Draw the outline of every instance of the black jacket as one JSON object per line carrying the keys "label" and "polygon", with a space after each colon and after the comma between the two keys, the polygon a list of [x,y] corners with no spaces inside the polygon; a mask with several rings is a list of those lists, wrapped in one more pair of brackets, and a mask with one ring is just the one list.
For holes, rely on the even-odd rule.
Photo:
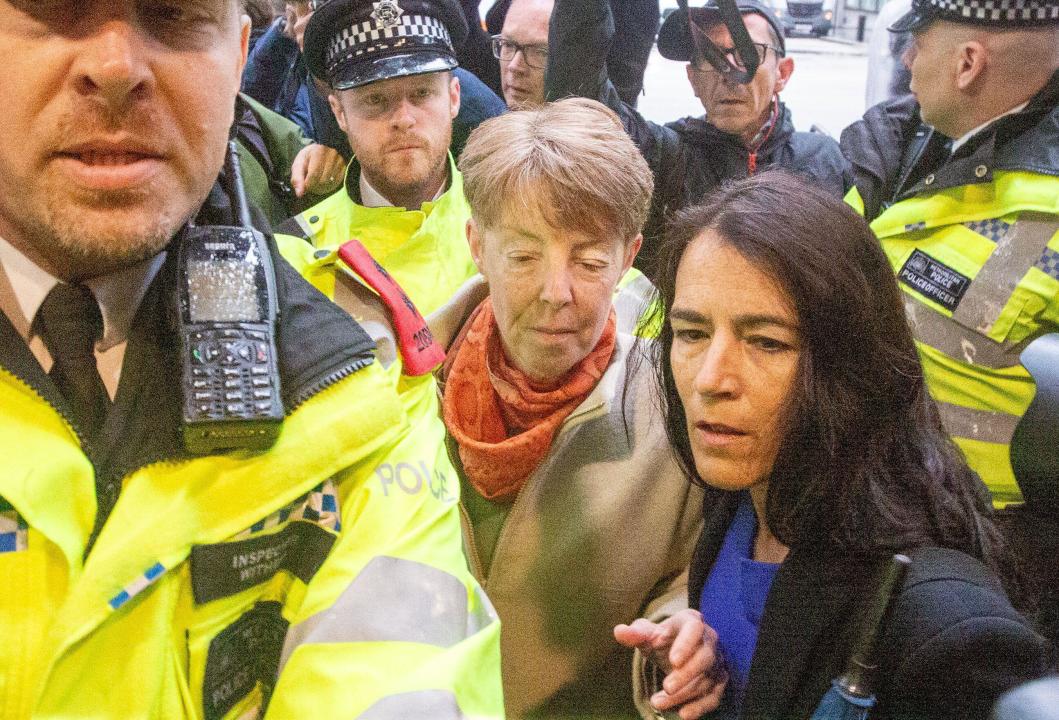
{"label": "black jacket", "polygon": [[[978,561],[956,550],[921,546],[908,552],[913,561],[903,586],[895,598],[879,644],[879,671],[875,691],[879,702],[870,716],[875,720],[970,720],[988,717],[993,703],[1002,692],[1046,672],[1046,643],[1011,606],[998,580]],[[743,718],[755,720],[803,719],[810,717],[834,678],[842,673],[852,645],[853,622],[862,602],[871,590],[869,581],[880,559],[843,555],[826,546],[792,550],[779,569],[765,605],[744,699]],[[689,579],[689,606],[698,608],[701,591],[739,503],[738,493],[715,493],[707,497],[705,526],[692,560]]]}
{"label": "black jacket", "polygon": [[[616,28],[607,0],[557,0],[551,19],[546,94],[551,101],[572,95],[600,100],[616,112],[653,171],[656,186],[644,244],[635,265],[651,274],[657,255],[657,240],[669,212],[697,202],[724,180],[749,176],[752,170],[750,153],[738,137],[722,132],[708,123],[707,118],[688,118],[662,125],[645,120],[635,109],[622,102],[609,77],[606,59]],[[841,198],[852,184],[852,176],[836,142],[825,134],[795,132],[789,111],[780,103],[778,116],[770,135],[756,151],[753,165],[761,169],[775,165],[803,174]]]}
{"label": "black jacket", "polygon": [[[948,153],[949,139],[921,121],[918,102],[910,95],[869,108],[861,120],[844,129],[841,138],[842,151],[851,163],[854,182],[865,204],[865,216],[870,222],[892,204],[916,195],[955,187],[992,182],[994,170],[1023,170],[1055,176],[1059,174],[1059,74],[1058,70],[1022,111],[1002,118],[975,136],[949,158]],[[986,168],[986,173],[975,172],[982,167]]]}

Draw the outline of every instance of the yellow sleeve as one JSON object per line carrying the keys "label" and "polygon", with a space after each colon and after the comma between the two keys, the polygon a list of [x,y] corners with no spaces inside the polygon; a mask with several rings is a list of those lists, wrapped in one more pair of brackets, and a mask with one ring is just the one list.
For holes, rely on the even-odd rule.
{"label": "yellow sleeve", "polygon": [[415,425],[408,425],[398,440],[336,478],[341,525],[335,547],[296,603],[289,601],[284,614],[290,623],[281,657],[279,677],[266,718],[308,717],[467,719],[503,718],[499,641],[500,623],[488,599],[469,571],[462,551],[456,477],[437,464],[437,439],[414,431]]}

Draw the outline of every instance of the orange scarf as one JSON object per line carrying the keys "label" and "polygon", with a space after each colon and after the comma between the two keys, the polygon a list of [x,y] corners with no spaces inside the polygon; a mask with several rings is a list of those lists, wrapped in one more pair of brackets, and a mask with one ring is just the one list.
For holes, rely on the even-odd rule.
{"label": "orange scarf", "polygon": [[458,448],[466,477],[482,496],[490,500],[509,501],[520,491],[524,483],[545,457],[561,424],[584,400],[599,382],[611,359],[616,341],[616,319],[612,311],[599,342],[589,354],[553,387],[541,387],[510,363],[503,352],[490,300],[487,298],[471,316],[464,331],[450,350],[443,400],[444,421]]}

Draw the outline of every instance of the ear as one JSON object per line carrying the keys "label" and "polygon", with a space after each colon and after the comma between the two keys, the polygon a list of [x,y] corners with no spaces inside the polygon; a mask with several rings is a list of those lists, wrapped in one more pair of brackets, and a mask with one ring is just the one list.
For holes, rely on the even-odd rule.
{"label": "ear", "polygon": [[958,89],[963,92],[968,92],[982,75],[987,65],[987,52],[985,47],[981,42],[973,40],[959,46],[956,59],[956,67],[955,82]]}
{"label": "ear", "polygon": [[694,70],[692,64],[688,62],[685,66],[686,73],[688,81],[691,86],[697,98],[698,96],[698,92],[693,78],[693,74]]}
{"label": "ear", "polygon": [[789,80],[794,69],[794,60],[790,57],[782,57],[778,59],[777,68],[777,77],[774,92],[778,93],[782,91]]}
{"label": "ear", "polygon": [[238,64],[238,72],[236,76],[237,93],[241,85],[243,72],[247,61],[250,35],[251,31],[251,20],[248,15],[242,14],[240,18],[240,60]]}
{"label": "ear", "polygon": [[642,246],[643,238],[643,234],[639,234],[626,244],[623,262],[622,276],[630,270],[637,255]]}
{"label": "ear", "polygon": [[473,260],[479,272],[484,275],[482,259],[482,240],[481,233],[474,219],[470,217],[466,224],[466,233],[468,242]]}
{"label": "ear", "polygon": [[455,119],[459,112],[461,101],[461,89],[459,80],[454,73],[449,82],[450,104],[450,118]]}
{"label": "ear", "polygon": [[342,107],[337,97],[336,93],[332,92],[327,95],[329,105],[342,131],[348,136],[349,135],[348,124]]}

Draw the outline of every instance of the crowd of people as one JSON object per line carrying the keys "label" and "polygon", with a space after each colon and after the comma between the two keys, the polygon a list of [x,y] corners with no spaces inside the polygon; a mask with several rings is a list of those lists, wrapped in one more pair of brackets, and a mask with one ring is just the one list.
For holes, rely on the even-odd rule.
{"label": "crowd of people", "polygon": [[[884,720],[1055,718],[1059,689],[1059,0],[914,0],[894,17],[912,92],[881,101],[836,138],[801,130],[780,97],[795,68],[772,5],[756,0],[696,3],[661,17],[657,0],[499,0],[482,16],[474,0],[0,0],[0,92],[10,100],[0,146],[0,430],[6,458],[0,486],[0,718],[356,718],[367,720],[880,718]],[[654,45],[702,101],[704,115],[658,125],[639,113],[645,68]]]}

